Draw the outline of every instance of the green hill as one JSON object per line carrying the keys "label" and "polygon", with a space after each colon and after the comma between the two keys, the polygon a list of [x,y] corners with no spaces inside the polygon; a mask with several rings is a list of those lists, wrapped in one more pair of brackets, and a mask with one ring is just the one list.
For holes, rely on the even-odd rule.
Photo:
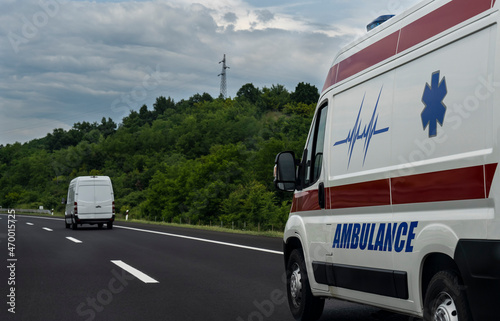
{"label": "green hill", "polygon": [[290,207],[291,195],[276,191],[272,183],[272,175],[275,155],[282,150],[293,150],[300,156],[319,95],[317,88],[301,82],[291,94],[281,85],[260,89],[250,84],[243,85],[234,99],[213,98],[208,94],[197,94],[186,100],[175,102],[170,98],[158,97],[151,111],[145,104],[138,111],[131,111],[118,126],[112,119],[102,119],[101,123],[76,123],[71,130],[56,129],[45,137],[22,144],[17,143],[0,146],[0,205],[4,207],[37,208],[41,205],[63,213],[65,207],[61,203],[71,179],[84,175],[106,175],[111,177],[114,188],[117,214],[122,214],[129,209],[132,218],[196,224],[233,224],[250,229],[257,226],[283,228]]}

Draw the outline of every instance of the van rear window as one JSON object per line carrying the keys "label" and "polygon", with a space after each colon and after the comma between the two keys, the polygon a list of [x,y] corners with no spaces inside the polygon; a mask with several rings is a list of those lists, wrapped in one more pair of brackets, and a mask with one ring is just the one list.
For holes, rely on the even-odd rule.
{"label": "van rear window", "polygon": [[112,201],[111,197],[111,193],[110,186],[108,185],[96,185],[95,188],[95,201],[98,202],[110,202]]}
{"label": "van rear window", "polygon": [[81,202],[93,202],[94,200],[94,186],[86,185],[80,185],[78,192],[78,200]]}

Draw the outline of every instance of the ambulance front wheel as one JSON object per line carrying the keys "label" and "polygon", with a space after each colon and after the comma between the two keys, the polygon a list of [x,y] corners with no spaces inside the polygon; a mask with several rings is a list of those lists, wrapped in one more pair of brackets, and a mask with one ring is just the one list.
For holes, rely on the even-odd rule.
{"label": "ambulance front wheel", "polygon": [[428,287],[424,302],[424,321],[471,321],[469,310],[465,293],[464,286],[460,284],[459,279],[456,273],[451,271],[442,271],[435,274],[431,280]]}
{"label": "ambulance front wheel", "polygon": [[287,295],[290,309],[295,319],[300,321],[311,320],[315,320],[319,319],[323,311],[325,301],[323,298],[315,297],[312,295],[305,265],[305,261],[302,252],[298,248],[292,251],[286,268],[287,284]]}

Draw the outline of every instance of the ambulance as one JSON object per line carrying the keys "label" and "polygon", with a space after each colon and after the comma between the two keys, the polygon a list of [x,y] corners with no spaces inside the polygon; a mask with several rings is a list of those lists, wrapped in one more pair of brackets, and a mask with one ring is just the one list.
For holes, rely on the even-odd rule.
{"label": "ambulance", "polygon": [[327,74],[301,159],[297,159],[292,151],[277,154],[275,168],[275,185],[279,190],[294,191],[293,202],[284,233],[284,257],[290,310],[296,320],[317,320],[323,312],[325,299],[333,298],[365,304],[427,320],[438,321],[500,320],[500,312],[495,311],[500,302],[500,176],[497,172],[500,155],[500,61],[499,4],[494,0],[426,0],[377,26],[339,52]]}

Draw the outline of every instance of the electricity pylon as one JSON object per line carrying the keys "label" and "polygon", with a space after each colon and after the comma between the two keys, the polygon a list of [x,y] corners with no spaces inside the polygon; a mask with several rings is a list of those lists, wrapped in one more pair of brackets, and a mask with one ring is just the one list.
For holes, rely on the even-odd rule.
{"label": "electricity pylon", "polygon": [[226,69],[228,69],[231,67],[226,66],[226,56],[224,53],[223,60],[219,62],[219,64],[222,63],[222,72],[217,76],[221,76],[220,91],[220,96],[224,99],[226,98],[227,94],[226,74]]}

